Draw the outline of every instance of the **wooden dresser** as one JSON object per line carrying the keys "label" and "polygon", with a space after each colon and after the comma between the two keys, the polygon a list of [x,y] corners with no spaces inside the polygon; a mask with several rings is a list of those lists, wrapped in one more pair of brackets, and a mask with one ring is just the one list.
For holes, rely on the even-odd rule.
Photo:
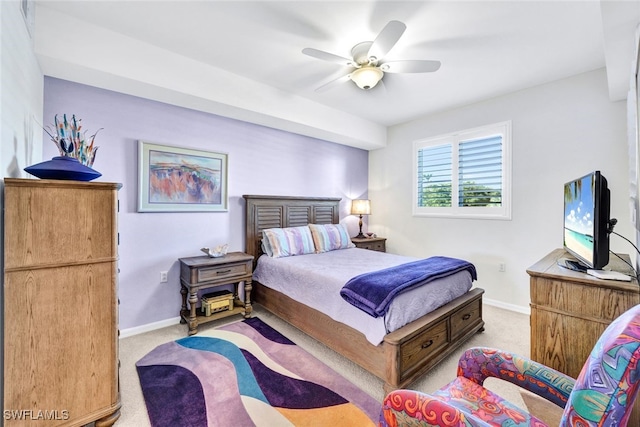
{"label": "wooden dresser", "polygon": [[29,179],[5,179],[4,202],[4,426],[80,426],[96,421],[96,427],[112,425],[120,415],[120,402],[118,377],[117,223],[118,191],[121,184]]}
{"label": "wooden dresser", "polygon": [[[579,272],[567,269],[556,264],[560,258],[574,258],[563,249],[556,249],[527,270],[530,277],[531,310],[530,341],[532,359],[566,374],[574,378],[578,376],[597,340],[611,322],[628,309],[640,303],[640,289],[635,278],[631,282],[604,280]],[[611,254],[609,266],[614,270],[632,275],[629,266]],[[640,425],[639,409],[640,404],[636,404],[629,425]]]}

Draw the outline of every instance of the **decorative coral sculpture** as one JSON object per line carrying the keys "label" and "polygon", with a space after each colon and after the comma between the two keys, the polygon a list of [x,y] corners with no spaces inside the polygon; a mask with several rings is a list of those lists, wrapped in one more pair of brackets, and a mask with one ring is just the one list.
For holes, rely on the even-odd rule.
{"label": "decorative coral sculpture", "polygon": [[97,134],[101,129],[87,139],[86,136],[86,131],[81,131],[82,127],[80,124],[81,119],[77,119],[73,114],[69,122],[66,115],[64,113],[62,121],[59,121],[57,115],[54,118],[55,132],[49,126],[49,130],[45,130],[57,147],[61,156],[72,157],[77,159],[81,164],[92,167],[99,147],[94,145],[94,141]]}
{"label": "decorative coral sculpture", "polygon": [[225,245],[219,245],[212,249],[211,249],[207,247],[201,248],[201,251],[208,255],[210,257],[214,257],[214,258],[226,256],[228,249],[228,244],[223,244]]}

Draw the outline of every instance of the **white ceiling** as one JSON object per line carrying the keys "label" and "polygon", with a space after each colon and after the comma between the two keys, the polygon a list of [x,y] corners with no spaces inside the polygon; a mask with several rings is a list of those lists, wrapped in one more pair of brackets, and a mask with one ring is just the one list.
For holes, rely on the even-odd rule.
{"label": "white ceiling", "polygon": [[[35,49],[45,74],[221,114],[368,149],[384,146],[387,127],[424,116],[607,66],[611,99],[624,99],[628,85],[635,27],[640,19],[640,1],[455,1],[87,1],[41,1],[37,1]],[[386,74],[382,86],[364,92],[350,81],[320,94],[313,89],[348,72],[344,67],[302,55],[301,49],[311,47],[348,57],[351,47],[361,41],[372,40],[389,20],[401,20],[408,28],[386,59],[434,59],[443,62],[438,72],[421,74]]]}

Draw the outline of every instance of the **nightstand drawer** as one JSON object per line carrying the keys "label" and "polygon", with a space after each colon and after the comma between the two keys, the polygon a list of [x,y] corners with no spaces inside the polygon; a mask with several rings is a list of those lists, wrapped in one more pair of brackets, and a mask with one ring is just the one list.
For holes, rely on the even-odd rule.
{"label": "nightstand drawer", "polygon": [[353,238],[351,239],[357,248],[372,250],[383,252],[386,252],[386,238],[373,237],[375,238]]}
{"label": "nightstand drawer", "polygon": [[374,250],[384,252],[386,248],[385,247],[385,242],[383,241],[378,241],[374,242],[368,242],[357,247],[360,247],[364,249]]}
{"label": "nightstand drawer", "polygon": [[231,283],[235,281],[242,281],[244,277],[252,275],[252,265],[253,257],[240,252],[234,252],[218,258],[212,258],[207,256],[203,256],[184,258],[179,259],[180,263],[180,276],[182,285],[195,286],[205,286],[211,283],[222,283],[226,282]]}
{"label": "nightstand drawer", "polygon": [[197,279],[198,283],[214,280],[231,278],[235,276],[241,277],[251,273],[251,263],[243,263],[242,264],[228,265],[210,268],[202,268],[198,270],[198,277]]}

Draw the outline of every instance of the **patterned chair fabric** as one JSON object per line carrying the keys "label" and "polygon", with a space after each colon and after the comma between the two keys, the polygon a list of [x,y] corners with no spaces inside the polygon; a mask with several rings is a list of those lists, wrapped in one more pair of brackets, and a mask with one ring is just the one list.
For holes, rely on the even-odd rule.
{"label": "patterned chair fabric", "polygon": [[412,390],[397,390],[388,394],[384,400],[379,423],[380,427],[413,426],[438,426],[455,427],[526,426],[545,427],[545,423],[486,389],[482,386],[486,378],[493,377],[513,383],[542,397],[564,409],[561,426],[599,427],[604,426],[626,426],[637,394],[640,377],[640,304],[627,311],[609,325],[596,344],[577,379],[568,376],[524,357],[495,349],[475,347],[463,352],[458,365],[458,378],[431,395]]}

